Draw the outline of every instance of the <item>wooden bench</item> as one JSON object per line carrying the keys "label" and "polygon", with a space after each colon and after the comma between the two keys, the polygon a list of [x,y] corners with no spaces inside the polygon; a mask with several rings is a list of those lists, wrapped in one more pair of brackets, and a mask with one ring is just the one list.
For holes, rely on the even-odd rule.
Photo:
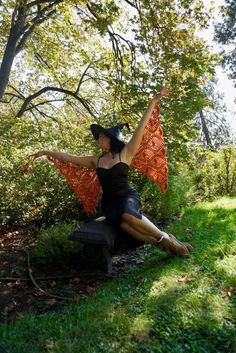
{"label": "wooden bench", "polygon": [[139,246],[144,244],[143,242],[136,240],[123,232],[116,230],[106,221],[105,217],[100,217],[93,221],[84,225],[72,232],[69,236],[69,240],[76,241],[83,243],[83,254],[86,260],[98,267],[102,268],[107,274],[112,274],[112,261],[111,250],[116,244],[116,248],[118,249],[125,245],[126,249]]}

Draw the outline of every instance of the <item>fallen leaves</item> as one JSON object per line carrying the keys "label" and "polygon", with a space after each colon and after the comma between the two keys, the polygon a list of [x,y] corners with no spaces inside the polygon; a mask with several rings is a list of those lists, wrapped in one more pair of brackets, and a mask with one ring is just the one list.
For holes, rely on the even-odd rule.
{"label": "fallen leaves", "polygon": [[190,227],[186,227],[185,230],[186,233],[193,233],[193,229]]}
{"label": "fallen leaves", "polygon": [[56,299],[53,298],[45,300],[45,304],[49,305],[47,306],[52,306],[58,301]]}
{"label": "fallen leaves", "polygon": [[90,295],[91,294],[94,292],[95,288],[91,286],[87,286],[86,289],[86,293]]}
{"label": "fallen leaves", "polygon": [[74,284],[78,284],[81,283],[81,278],[80,277],[76,277],[72,279],[71,279],[70,283]]}
{"label": "fallen leaves", "polygon": [[136,261],[136,265],[143,265],[144,263],[144,261],[140,259],[137,259]]}
{"label": "fallen leaves", "polygon": [[224,297],[232,297],[236,291],[236,289],[232,287],[227,287],[229,288],[226,288],[219,293]]}
{"label": "fallen leaves", "polygon": [[194,280],[194,278],[190,276],[186,275],[183,275],[178,278],[178,282],[183,283],[190,282]]}
{"label": "fallen leaves", "polygon": [[146,280],[145,277],[140,276],[140,277],[137,278],[136,281],[137,284],[143,284],[145,281]]}
{"label": "fallen leaves", "polygon": [[17,280],[13,283],[13,287],[19,288],[20,289],[24,289],[25,288],[27,283],[26,282],[26,281],[21,280],[23,279],[19,279]]}
{"label": "fallen leaves", "polygon": [[42,291],[37,290],[34,292],[34,296],[37,297],[41,297],[45,295],[46,294]]}
{"label": "fallen leaves", "polygon": [[49,339],[45,341],[44,348],[47,350],[53,349],[55,344],[53,340]]}

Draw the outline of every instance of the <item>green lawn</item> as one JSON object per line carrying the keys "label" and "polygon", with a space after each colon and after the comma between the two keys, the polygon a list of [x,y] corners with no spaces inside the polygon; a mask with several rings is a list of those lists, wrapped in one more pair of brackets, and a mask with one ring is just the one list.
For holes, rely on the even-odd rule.
{"label": "green lawn", "polygon": [[97,353],[101,352],[120,353],[160,353],[168,352],[175,353],[201,353],[217,352],[232,353],[236,351],[235,321],[235,297],[232,289],[236,287],[236,198],[223,197],[213,202],[202,203],[185,210],[180,219],[167,229],[182,239],[188,239],[194,248],[190,258],[184,259],[171,257],[150,246],[146,247],[149,254],[143,267],[130,267],[124,276],[107,282],[94,294],[79,304],[72,304],[59,311],[38,316],[32,313],[18,319],[13,323],[0,326],[0,350],[12,353],[40,353],[44,352],[77,353]]}

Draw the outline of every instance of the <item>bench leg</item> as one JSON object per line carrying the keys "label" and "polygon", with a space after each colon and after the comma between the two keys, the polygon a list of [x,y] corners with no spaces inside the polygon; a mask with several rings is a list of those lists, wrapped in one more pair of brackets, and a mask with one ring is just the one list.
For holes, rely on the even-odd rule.
{"label": "bench leg", "polygon": [[109,276],[112,272],[112,258],[108,247],[104,245],[103,245],[84,243],[83,248],[83,254],[90,263],[94,263],[94,264],[102,266],[102,267]]}
{"label": "bench leg", "polygon": [[105,245],[103,248],[103,254],[106,261],[106,273],[109,275],[113,274],[112,273],[112,258],[108,248]]}

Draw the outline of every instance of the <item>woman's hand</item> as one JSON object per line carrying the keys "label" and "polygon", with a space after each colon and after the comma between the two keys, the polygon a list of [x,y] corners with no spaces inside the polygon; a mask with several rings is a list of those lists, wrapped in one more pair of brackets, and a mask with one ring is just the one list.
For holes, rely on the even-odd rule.
{"label": "woman's hand", "polygon": [[38,158],[42,156],[47,155],[47,151],[41,150],[43,151],[39,151],[35,153],[28,156],[28,158],[29,158],[32,159],[30,158],[34,159]]}
{"label": "woman's hand", "polygon": [[28,156],[28,161],[23,167],[23,171],[26,176],[29,172],[30,166],[34,164],[34,161],[35,159],[40,157],[44,155],[47,155],[47,151],[39,151],[35,153]]}
{"label": "woman's hand", "polygon": [[161,91],[157,93],[153,96],[152,100],[156,102],[160,102],[158,101],[163,97],[169,96],[168,95],[170,91],[170,88],[168,86],[164,86],[161,90]]}

